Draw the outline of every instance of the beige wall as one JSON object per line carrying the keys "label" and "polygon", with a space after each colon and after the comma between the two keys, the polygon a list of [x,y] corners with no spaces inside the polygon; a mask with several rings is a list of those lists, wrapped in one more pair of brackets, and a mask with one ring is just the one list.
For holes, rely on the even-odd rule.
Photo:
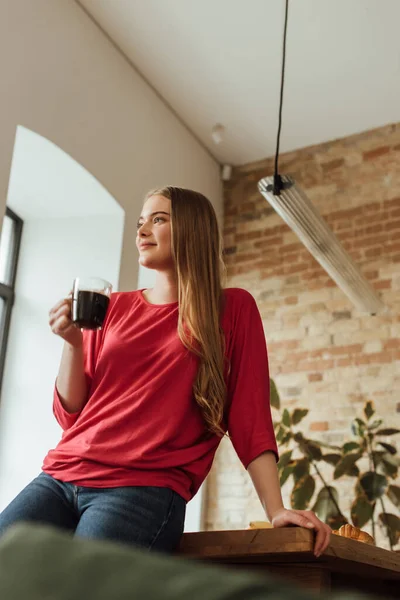
{"label": "beige wall", "polygon": [[136,220],[144,193],[155,186],[171,184],[194,188],[209,196],[221,216],[222,212],[222,196],[218,165],[124,59],[78,5],[72,0],[3,0],[1,4],[0,35],[0,215],[4,212],[16,126],[20,124],[46,137],[68,153],[98,179],[122,206],[126,213],[124,241],[119,286],[122,290],[137,287],[137,261],[134,241]]}
{"label": "beige wall", "polygon": [[[389,313],[375,317],[359,313],[257,190],[257,180],[273,173],[272,159],[235,169],[225,191],[225,251],[230,285],[247,288],[254,296],[260,309],[269,350],[270,371],[278,386],[284,407],[292,410],[295,406],[311,410],[301,426],[304,435],[338,445],[351,436],[350,423],[355,416],[361,416],[365,401],[371,399],[388,426],[400,428],[399,384],[400,380],[400,123],[281,156],[280,172],[293,175],[325,218],[389,309]],[[218,453],[209,482],[207,528],[225,529],[246,527],[249,521],[265,518],[249,479],[228,442],[224,440]],[[346,476],[337,482],[342,508],[347,514],[355,480]],[[386,499],[387,510],[398,515],[398,510]],[[283,489],[287,506],[289,489],[286,484]],[[325,471],[328,478],[333,476],[329,466]],[[386,438],[385,442],[394,443],[397,438]]]}

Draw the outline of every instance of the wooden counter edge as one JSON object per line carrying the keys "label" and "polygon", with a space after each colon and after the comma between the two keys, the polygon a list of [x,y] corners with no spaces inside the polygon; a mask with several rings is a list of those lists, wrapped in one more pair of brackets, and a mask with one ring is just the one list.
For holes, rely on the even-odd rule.
{"label": "wooden counter edge", "polygon": [[190,533],[184,534],[177,554],[183,557],[216,560],[223,559],[227,562],[242,558],[258,560],[277,562],[281,559],[290,562],[290,555],[296,555],[296,563],[303,555],[306,562],[331,564],[338,561],[344,561],[372,566],[376,568],[390,571],[395,577],[400,576],[400,554],[350,539],[332,535],[330,544],[324,554],[318,559],[313,556],[314,533],[307,529],[296,527],[286,527],[288,528],[249,530],[213,531]]}

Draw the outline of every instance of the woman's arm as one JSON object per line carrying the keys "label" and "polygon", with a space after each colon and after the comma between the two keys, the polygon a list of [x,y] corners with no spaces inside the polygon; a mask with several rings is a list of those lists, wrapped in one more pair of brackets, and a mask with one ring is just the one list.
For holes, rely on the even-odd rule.
{"label": "woman's arm", "polygon": [[49,323],[53,333],[61,337],[64,341],[64,346],[57,379],[56,386],[59,398],[63,408],[69,413],[75,413],[81,411],[86,401],[88,392],[84,366],[83,336],[81,331],[75,327],[71,319],[71,296],[68,296],[56,304],[49,312]]}
{"label": "woman's arm", "polygon": [[82,344],[74,346],[65,341],[56,384],[59,398],[64,409],[69,413],[73,413],[81,411],[87,399],[88,392],[86,378],[84,370],[84,356]]}
{"label": "woman's arm", "polygon": [[295,525],[308,528],[314,528],[317,533],[314,549],[315,556],[319,556],[325,550],[329,543],[331,531],[330,527],[319,520],[313,511],[291,510],[285,509],[283,504],[275,456],[273,452],[264,452],[251,462],[248,466],[248,471],[265,512],[268,519],[274,527],[282,527],[290,525]]}

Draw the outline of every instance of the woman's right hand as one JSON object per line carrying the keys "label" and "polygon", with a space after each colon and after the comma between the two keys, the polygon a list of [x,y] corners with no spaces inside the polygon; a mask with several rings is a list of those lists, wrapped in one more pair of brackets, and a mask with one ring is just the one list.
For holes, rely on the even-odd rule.
{"label": "woman's right hand", "polygon": [[60,337],[69,344],[75,347],[81,347],[83,338],[81,330],[74,325],[71,318],[72,304],[72,293],[69,296],[59,301],[49,312],[49,322],[52,332]]}

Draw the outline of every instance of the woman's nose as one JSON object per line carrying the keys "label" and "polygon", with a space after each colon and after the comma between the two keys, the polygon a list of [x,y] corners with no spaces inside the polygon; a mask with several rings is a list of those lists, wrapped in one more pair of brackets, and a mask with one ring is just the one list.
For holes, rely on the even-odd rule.
{"label": "woman's nose", "polygon": [[148,235],[149,233],[149,231],[145,224],[142,224],[139,229],[138,231],[138,235],[143,237]]}

